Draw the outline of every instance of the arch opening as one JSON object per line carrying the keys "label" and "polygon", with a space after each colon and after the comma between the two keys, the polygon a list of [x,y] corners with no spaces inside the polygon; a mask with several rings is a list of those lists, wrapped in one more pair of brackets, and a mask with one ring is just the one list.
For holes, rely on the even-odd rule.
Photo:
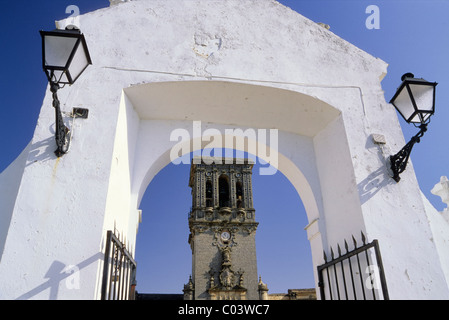
{"label": "arch opening", "polygon": [[227,175],[221,175],[219,179],[219,206],[222,207],[230,207],[230,190],[229,179]]}
{"label": "arch opening", "polygon": [[[255,152],[261,163],[271,163],[271,155],[275,153],[277,157],[277,162],[269,167],[282,172],[301,198],[307,218],[307,234],[312,250],[313,266],[323,262],[322,252],[328,237],[324,216],[325,197],[322,193],[321,181],[325,180],[334,165],[329,163],[327,149],[330,145],[335,149],[339,149],[344,161],[348,161],[348,154],[347,145],[343,121],[339,110],[316,98],[295,91],[249,84],[214,81],[185,81],[179,82],[146,84],[131,87],[124,90],[124,95],[128,108],[133,108],[139,119],[139,132],[136,138],[131,190],[132,203],[138,208],[142,200],[145,191],[157,174],[173,160],[173,148],[177,146],[176,159],[189,159],[191,154],[196,155],[206,149],[216,147],[215,142],[221,147],[226,146],[226,138],[237,139],[244,135],[245,143],[232,145],[235,152]],[[252,128],[266,131],[276,127],[279,132],[279,140],[284,144],[271,148],[267,139],[252,141],[253,150],[249,148],[249,141],[255,137],[245,133]],[[167,139],[178,127],[188,136],[180,142]],[[204,130],[195,131],[195,119],[203,119]],[[234,128],[232,134],[226,134],[225,128]],[[189,105],[189,114],[184,113],[185,105]],[[239,125],[242,129],[238,135],[235,130]],[[326,186],[329,191],[333,186]],[[270,124],[273,117],[274,124]]]}
{"label": "arch opening", "polygon": [[241,181],[237,181],[236,186],[236,194],[237,204],[237,208],[243,208],[244,206],[244,200],[243,187]]}
{"label": "arch opening", "polygon": [[213,207],[213,188],[211,180],[207,180],[209,181],[206,181],[206,207],[211,208],[209,207]]}
{"label": "arch opening", "polygon": [[[189,231],[187,219],[187,213],[192,201],[189,188],[185,182],[189,180],[190,165],[174,165],[169,162],[155,177],[148,187],[142,200],[141,207],[144,213],[136,243],[136,256],[139,266],[137,276],[137,291],[141,293],[180,294],[192,271],[190,262],[192,253],[187,241]],[[287,293],[289,289],[305,289],[314,288],[314,270],[309,242],[304,228],[308,223],[307,216],[301,200],[295,189],[283,173],[279,171],[273,176],[264,176],[255,174],[253,182],[256,219],[260,224],[256,237],[258,271],[273,293]],[[229,178],[222,174],[219,179],[229,196]],[[252,156],[256,163],[254,169],[256,173],[261,165],[256,156]],[[173,200],[161,201],[167,194],[173,195]],[[281,194],[281,198],[269,196],[275,194]],[[283,203],[279,206],[278,200]]]}

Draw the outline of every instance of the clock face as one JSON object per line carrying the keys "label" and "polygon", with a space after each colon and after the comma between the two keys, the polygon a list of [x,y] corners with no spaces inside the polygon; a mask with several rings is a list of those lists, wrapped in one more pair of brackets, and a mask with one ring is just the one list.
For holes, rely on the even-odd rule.
{"label": "clock face", "polygon": [[222,241],[229,241],[231,237],[230,233],[226,231],[222,233],[221,236]]}

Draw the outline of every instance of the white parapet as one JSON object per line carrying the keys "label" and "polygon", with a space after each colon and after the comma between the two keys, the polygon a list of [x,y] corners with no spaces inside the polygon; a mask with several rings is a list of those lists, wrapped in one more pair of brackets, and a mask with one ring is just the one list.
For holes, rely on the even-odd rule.
{"label": "white parapet", "polygon": [[441,213],[445,219],[449,222],[449,181],[447,177],[446,176],[442,176],[439,183],[437,183],[431,191],[431,193],[440,197],[441,197],[442,202],[446,204],[447,206]]}

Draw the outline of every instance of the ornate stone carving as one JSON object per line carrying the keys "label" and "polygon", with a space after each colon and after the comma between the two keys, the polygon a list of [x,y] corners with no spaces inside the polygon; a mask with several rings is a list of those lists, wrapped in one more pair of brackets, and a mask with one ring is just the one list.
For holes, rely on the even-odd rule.
{"label": "ornate stone carving", "polygon": [[242,227],[243,231],[244,231],[249,234],[251,234],[257,230],[258,224],[249,224],[251,225],[247,225]]}
{"label": "ornate stone carving", "polygon": [[208,226],[200,225],[196,225],[192,227],[192,231],[194,231],[194,233],[200,234],[208,231],[209,227]]}
{"label": "ornate stone carving", "polygon": [[226,266],[228,267],[224,267],[224,268],[220,274],[220,279],[221,285],[224,289],[229,290],[231,290],[232,289],[234,285],[234,281],[235,277],[234,273],[230,267],[231,266]]}
{"label": "ornate stone carving", "polygon": [[194,296],[194,285],[192,279],[192,277],[190,276],[188,284],[184,285],[184,291],[183,289],[184,295],[184,300],[193,300]]}
{"label": "ornate stone carving", "polygon": [[[214,239],[212,245],[216,246],[220,249],[225,247],[229,247],[231,248],[235,246],[237,246],[237,242],[235,242],[235,228],[230,228],[227,226],[215,226],[217,227],[212,227],[212,229],[214,233]],[[223,232],[228,232],[230,236],[229,240],[223,241],[223,240],[221,236]]]}
{"label": "ornate stone carving", "polygon": [[231,248],[228,246],[226,246],[221,249],[222,255],[222,266],[229,266],[232,264],[231,259]]}
{"label": "ornate stone carving", "polygon": [[220,280],[221,286],[223,289],[230,290],[234,287],[235,275],[235,274],[231,267],[232,266],[231,255],[231,251],[232,249],[228,246],[224,246],[226,247],[220,248],[222,255],[222,269],[219,276]]}
{"label": "ornate stone carving", "polygon": [[218,299],[227,299],[231,300],[238,299],[245,299],[247,290],[244,286],[244,271],[240,270],[236,273],[232,268],[232,247],[226,246],[219,249],[222,256],[221,270],[219,274],[219,285],[215,285],[215,274],[212,268],[209,272],[210,280],[210,288],[208,292],[213,300]]}
{"label": "ornate stone carving", "polygon": [[215,279],[215,274],[213,269],[211,269],[208,274],[209,275],[210,283],[210,289],[214,289],[216,288]]}

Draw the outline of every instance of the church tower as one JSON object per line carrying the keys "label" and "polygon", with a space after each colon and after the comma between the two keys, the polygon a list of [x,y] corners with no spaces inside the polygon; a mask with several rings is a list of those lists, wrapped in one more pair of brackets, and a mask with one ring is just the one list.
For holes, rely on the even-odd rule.
{"label": "church tower", "polygon": [[203,158],[201,160],[195,158],[191,167],[189,186],[192,188],[192,207],[189,217],[190,236],[189,241],[192,251],[192,278],[184,289],[185,299],[206,300],[220,300],[224,299],[239,300],[259,300],[259,294],[255,238],[258,225],[255,219],[255,210],[253,206],[252,181],[252,170],[254,163],[247,159],[228,159],[222,164],[213,164],[213,158]]}

